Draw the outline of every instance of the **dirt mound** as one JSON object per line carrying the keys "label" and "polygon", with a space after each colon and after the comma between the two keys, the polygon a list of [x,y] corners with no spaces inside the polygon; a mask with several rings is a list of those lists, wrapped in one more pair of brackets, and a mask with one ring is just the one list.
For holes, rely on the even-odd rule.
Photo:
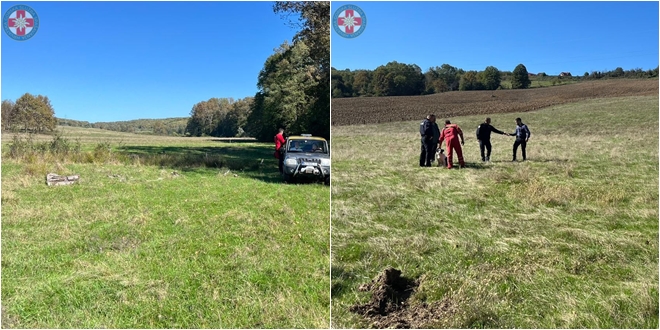
{"label": "dirt mound", "polygon": [[358,290],[363,292],[368,291],[372,292],[370,301],[365,304],[356,304],[350,307],[350,311],[360,315],[372,323],[373,328],[423,328],[429,325],[439,323],[443,319],[455,312],[453,304],[446,300],[430,304],[425,303],[410,305],[407,300],[412,296],[419,285],[419,281],[400,276],[402,271],[388,267],[369,283],[361,285]]}

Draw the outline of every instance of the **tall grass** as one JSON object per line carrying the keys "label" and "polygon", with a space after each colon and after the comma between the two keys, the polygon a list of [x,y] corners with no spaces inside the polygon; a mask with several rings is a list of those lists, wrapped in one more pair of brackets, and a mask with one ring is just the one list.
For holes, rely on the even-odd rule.
{"label": "tall grass", "polygon": [[[256,143],[229,143],[198,139],[177,138],[157,139],[147,137],[80,130],[80,141],[74,136],[54,137],[32,136],[9,141],[2,148],[2,327],[15,328],[327,328],[329,323],[329,189],[321,185],[283,185],[279,177],[271,145]],[[49,171],[64,175],[79,174],[81,179],[72,186],[48,187],[43,180]]]}
{"label": "tall grass", "polygon": [[108,141],[102,141],[92,144],[88,144],[87,150],[83,150],[80,138],[73,141],[60,133],[53,135],[51,142],[42,138],[38,140],[32,135],[13,135],[6,148],[5,157],[34,166],[59,163],[81,163],[162,166],[178,168],[193,168],[198,167],[221,168],[227,168],[231,170],[257,170],[263,162],[257,163],[246,162],[242,159],[232,159],[224,155],[212,152],[200,152],[194,148],[180,148],[175,152],[166,152],[167,147],[154,147],[148,152],[139,151],[131,152],[132,148],[125,145],[120,141],[115,145]]}
{"label": "tall grass", "polygon": [[494,135],[492,163],[481,163],[474,128],[485,119],[477,116],[449,118],[462,127],[466,135],[464,152],[468,167],[460,170],[418,167],[419,141],[416,133],[418,122],[409,122],[333,128],[332,235],[332,322],[334,327],[370,327],[369,323],[348,311],[351,304],[367,302],[369,295],[356,289],[389,265],[402,270],[404,275],[420,280],[420,286],[409,302],[413,306],[448,300],[456,310],[450,317],[439,317],[427,323],[426,327],[473,328],[658,328],[658,96],[598,99],[522,113],[491,115],[495,128],[513,132],[515,118],[520,116],[532,131],[526,162],[510,162],[513,138]]}

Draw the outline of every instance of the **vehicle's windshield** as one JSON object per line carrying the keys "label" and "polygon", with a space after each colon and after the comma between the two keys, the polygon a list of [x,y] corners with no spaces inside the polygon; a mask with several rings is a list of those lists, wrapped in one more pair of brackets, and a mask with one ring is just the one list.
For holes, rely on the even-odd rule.
{"label": "vehicle's windshield", "polygon": [[327,144],[325,141],[313,140],[295,139],[297,140],[292,140],[288,142],[287,152],[294,152],[315,153],[327,153]]}

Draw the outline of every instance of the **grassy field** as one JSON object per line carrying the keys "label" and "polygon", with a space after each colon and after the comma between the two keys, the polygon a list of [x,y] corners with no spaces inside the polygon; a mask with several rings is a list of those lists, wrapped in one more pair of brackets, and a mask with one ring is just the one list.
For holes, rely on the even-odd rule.
{"label": "grassy field", "polygon": [[[570,78],[546,77],[543,78],[539,77],[530,77],[530,88],[534,88],[549,87],[553,86],[571,84],[577,83],[579,82]],[[510,80],[504,80],[500,83],[503,89],[511,89],[512,85]]]}
{"label": "grassy field", "polygon": [[[67,128],[62,134],[71,146],[79,143],[79,150],[64,157],[26,155],[16,159],[8,158],[12,136],[3,136],[2,181],[2,326],[13,328],[327,328],[329,324],[330,285],[329,244],[329,188],[320,184],[286,185],[281,183],[271,145],[252,142],[232,143],[204,138],[180,138],[145,136],[90,129]],[[48,171],[64,175],[79,174],[81,179],[75,185],[48,187],[44,181]],[[34,138],[34,145],[54,138],[41,136]]]}
{"label": "grassy field", "polygon": [[520,116],[533,133],[527,147],[528,161],[511,163],[512,137],[493,135],[492,163],[481,164],[474,129],[485,118],[477,116],[451,118],[466,134],[464,153],[468,165],[466,169],[419,168],[418,121],[370,125],[333,127],[332,232],[332,326],[357,328],[377,326],[373,320],[351,312],[351,305],[367,303],[371,294],[357,289],[389,266],[402,270],[402,275],[419,284],[406,303],[419,327],[485,328],[658,328],[658,96],[634,96],[580,101],[529,112],[492,115],[494,127],[513,133],[515,117]]}

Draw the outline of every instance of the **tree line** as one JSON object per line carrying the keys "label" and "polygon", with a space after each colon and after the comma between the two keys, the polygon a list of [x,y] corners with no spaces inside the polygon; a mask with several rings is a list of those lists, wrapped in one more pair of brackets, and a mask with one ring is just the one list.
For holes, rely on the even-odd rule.
{"label": "tree line", "polygon": [[237,137],[246,136],[245,127],[253,100],[250,96],[243,99],[235,100],[232,98],[212,98],[207,101],[203,101],[194,105],[191,112],[185,128],[186,135],[193,136]]}
{"label": "tree line", "polygon": [[[374,70],[339,70],[331,68],[332,73],[331,88],[333,98],[367,96],[388,96],[419,95],[439,93],[451,91],[484,90],[495,90],[503,87],[502,82],[509,81],[513,89],[529,88],[531,84],[530,76],[542,80],[549,76],[542,72],[535,74],[529,73],[523,63],[519,64],[511,71],[502,71],[491,65],[480,71],[472,70],[468,71],[446,64],[430,68],[423,73],[420,67],[414,64],[407,64],[394,61],[378,67]],[[591,73],[587,72],[581,77],[563,78],[564,79],[638,78],[653,78],[658,77],[658,67],[652,70],[643,70],[639,69],[625,70],[619,67],[614,70],[605,72],[592,71]]]}
{"label": "tree line", "polygon": [[276,2],[273,8],[274,12],[286,16],[293,14],[300,17],[299,22],[289,22],[298,26],[299,30],[295,35],[292,42],[284,42],[266,60],[258,76],[258,91],[254,96],[239,100],[213,98],[194,105],[185,133],[194,136],[247,136],[254,137],[261,141],[271,141],[279,128],[285,128],[288,134],[308,133],[330,139],[330,84],[329,19],[330,11],[329,2]]}
{"label": "tree line", "polygon": [[298,26],[300,30],[295,35],[292,42],[284,42],[266,60],[258,76],[258,92],[252,97],[237,100],[222,98],[214,98],[197,103],[192,108],[186,129],[186,135],[197,136],[205,135],[222,137],[241,136],[254,137],[261,141],[271,141],[279,128],[285,128],[288,134],[308,133],[330,139],[330,86],[329,19],[330,11],[329,2],[276,2],[273,8],[274,12],[286,16],[293,14],[300,17],[299,22],[289,22]]}
{"label": "tree line", "polygon": [[285,42],[267,59],[258,77],[258,91],[254,97],[250,113],[247,118],[245,129],[248,135],[263,141],[271,141],[278,128],[285,128],[288,134],[308,133],[330,139],[330,48],[330,9],[329,2],[304,2],[275,2],[274,11],[284,16],[295,14],[299,15],[300,21],[296,23],[300,29],[294,37],[292,43]]}
{"label": "tree line", "polygon": [[180,117],[178,118],[152,119],[141,119],[125,121],[105,122],[97,122],[91,123],[87,121],[81,121],[69,119],[57,118],[57,126],[63,126],[104,129],[114,131],[141,134],[178,136],[184,136],[189,117]]}

